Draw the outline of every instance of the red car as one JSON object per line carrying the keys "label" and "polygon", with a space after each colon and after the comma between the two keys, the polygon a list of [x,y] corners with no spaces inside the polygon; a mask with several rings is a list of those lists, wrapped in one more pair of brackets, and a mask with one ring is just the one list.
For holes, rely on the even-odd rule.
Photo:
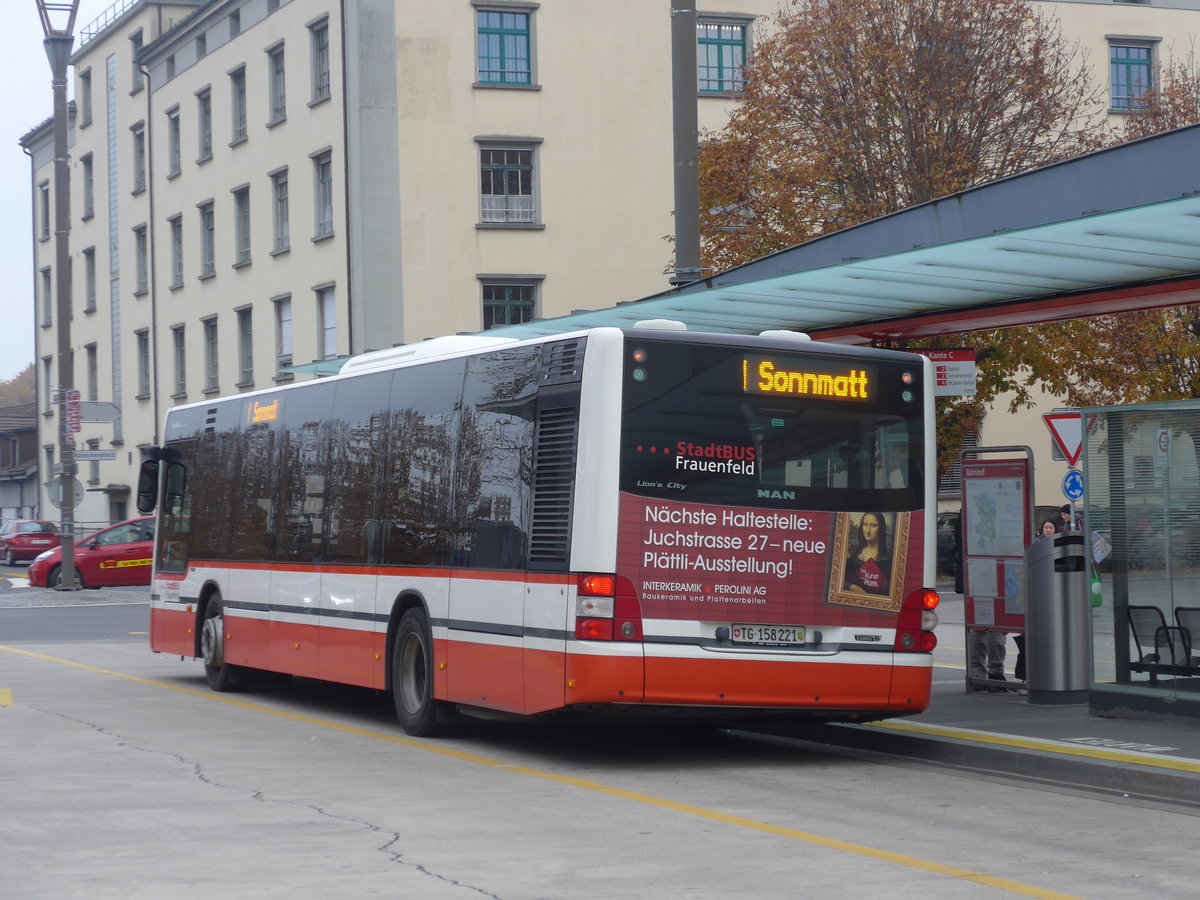
{"label": "red car", "polygon": [[[148,585],[151,579],[154,536],[154,518],[139,518],[114,525],[76,543],[74,549],[77,578],[81,586],[91,588],[109,586]],[[60,583],[61,547],[42,553],[29,567],[29,583],[34,586],[55,587]]]}
{"label": "red car", "polygon": [[4,522],[0,527],[0,550],[7,566],[14,566],[18,560],[31,560],[47,550],[59,546],[61,538],[53,521],[15,519]]}

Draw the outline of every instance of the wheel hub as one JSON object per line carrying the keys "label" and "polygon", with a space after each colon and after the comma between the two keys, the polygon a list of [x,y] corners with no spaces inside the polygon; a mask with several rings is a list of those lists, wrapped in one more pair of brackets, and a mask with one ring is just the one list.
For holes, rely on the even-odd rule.
{"label": "wheel hub", "polygon": [[222,665],[223,655],[223,616],[213,616],[204,621],[201,634],[201,647],[203,660],[205,665],[214,667]]}

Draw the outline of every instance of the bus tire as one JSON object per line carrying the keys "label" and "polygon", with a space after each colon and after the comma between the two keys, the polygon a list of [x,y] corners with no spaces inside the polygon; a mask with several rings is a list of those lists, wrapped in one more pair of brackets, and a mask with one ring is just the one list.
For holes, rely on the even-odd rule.
{"label": "bus tire", "polygon": [[402,616],[395,637],[392,655],[392,690],[397,717],[407,734],[422,737],[435,735],[439,730],[439,702],[433,698],[433,647],[427,615],[420,607],[407,610]]}
{"label": "bus tire", "polygon": [[239,668],[224,661],[224,631],[223,610],[220,594],[212,594],[206,607],[201,628],[201,653],[205,668],[206,679],[211,689],[218,692],[225,692],[238,690],[244,685]]}

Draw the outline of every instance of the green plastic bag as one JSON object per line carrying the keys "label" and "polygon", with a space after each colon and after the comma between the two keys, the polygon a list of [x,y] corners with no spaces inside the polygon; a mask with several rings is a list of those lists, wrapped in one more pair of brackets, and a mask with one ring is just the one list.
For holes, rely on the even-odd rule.
{"label": "green plastic bag", "polygon": [[1102,587],[1098,571],[1095,567],[1090,567],[1090,583],[1091,607],[1101,607],[1103,604],[1103,596]]}

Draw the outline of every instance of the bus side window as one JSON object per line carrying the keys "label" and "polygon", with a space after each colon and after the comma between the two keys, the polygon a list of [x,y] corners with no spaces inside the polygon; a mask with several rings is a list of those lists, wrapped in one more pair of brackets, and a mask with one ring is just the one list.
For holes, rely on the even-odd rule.
{"label": "bus side window", "polygon": [[187,467],[180,461],[171,461],[167,465],[165,488],[164,493],[165,511],[172,515],[178,516],[182,513],[187,483]]}

